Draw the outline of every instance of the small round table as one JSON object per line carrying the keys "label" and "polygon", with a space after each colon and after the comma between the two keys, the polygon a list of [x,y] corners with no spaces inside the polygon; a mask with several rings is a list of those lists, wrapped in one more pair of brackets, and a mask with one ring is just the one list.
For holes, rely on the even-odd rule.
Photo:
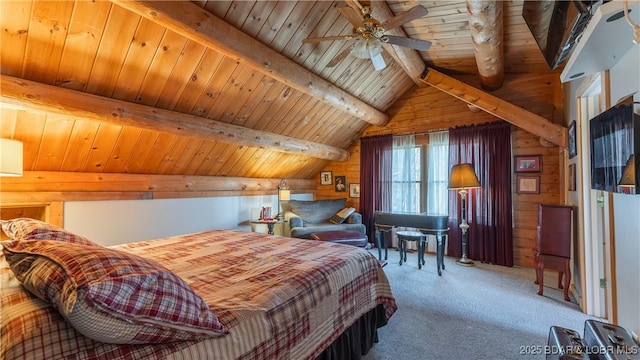
{"label": "small round table", "polygon": [[256,224],[266,224],[268,227],[268,234],[270,235],[274,235],[274,228],[275,224],[284,223],[285,221],[286,220],[270,219],[259,219],[257,220],[252,220],[251,223]]}
{"label": "small round table", "polygon": [[418,264],[419,270],[425,263],[424,256],[424,252],[426,240],[426,235],[420,232],[414,231],[397,231],[396,234],[398,238],[398,245],[400,252],[400,260],[399,264],[402,265],[403,261],[406,262],[407,250],[407,241],[417,241],[418,260]]}

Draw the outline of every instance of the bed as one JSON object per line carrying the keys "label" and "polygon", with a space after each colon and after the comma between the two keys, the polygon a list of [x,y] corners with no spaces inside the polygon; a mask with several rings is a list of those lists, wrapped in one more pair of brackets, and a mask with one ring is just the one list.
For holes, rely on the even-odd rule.
{"label": "bed", "polygon": [[[2,220],[2,229],[14,238],[2,242],[3,250],[0,261],[0,320],[1,326],[0,359],[74,359],[352,359],[366,353],[377,340],[377,328],[385,325],[397,308],[387,279],[377,259],[365,250],[347,245],[304,240],[236,230],[216,230],[110,247],[102,247],[89,240],[42,222],[30,219]],[[100,281],[89,278],[99,271],[87,271],[83,262],[96,262],[101,266]],[[138,268],[159,270],[152,279],[130,275]],[[131,305],[132,297],[147,293],[135,301],[147,302],[143,313]],[[172,293],[170,299],[158,294],[159,288]],[[109,271],[103,271],[107,258],[111,261]],[[40,267],[42,262],[48,264],[45,272]],[[184,309],[196,309],[196,316]],[[141,329],[152,333],[135,333]],[[184,318],[192,322],[175,321]],[[135,286],[127,293],[127,286]]]}

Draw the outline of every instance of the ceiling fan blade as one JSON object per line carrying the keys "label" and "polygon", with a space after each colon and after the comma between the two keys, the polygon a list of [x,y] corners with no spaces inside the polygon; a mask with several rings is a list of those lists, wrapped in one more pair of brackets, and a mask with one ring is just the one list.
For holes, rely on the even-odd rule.
{"label": "ceiling fan blade", "polygon": [[334,67],[343,60],[350,54],[352,47],[353,46],[348,46],[350,47],[347,47],[341,51],[335,56],[334,56],[326,66],[326,67],[330,68]]}
{"label": "ceiling fan blade", "polygon": [[350,35],[340,35],[338,36],[319,37],[315,38],[307,38],[302,40],[303,43],[315,43],[324,41],[339,40],[349,40],[357,38],[356,36]]}
{"label": "ceiling fan blade", "polygon": [[371,56],[371,60],[375,70],[378,71],[382,70],[386,68],[386,64],[383,57],[381,53],[377,53],[379,54],[373,55]]}
{"label": "ceiling fan blade", "polygon": [[431,45],[431,41],[413,39],[411,38],[402,37],[389,35],[384,35],[380,40],[385,43],[407,47],[417,50],[422,51],[427,51]]}
{"label": "ceiling fan blade", "polygon": [[419,18],[425,16],[428,12],[426,8],[421,5],[418,5],[404,12],[399,14],[388,20],[382,23],[382,27],[386,30],[390,30],[395,28],[405,23]]}
{"label": "ceiling fan blade", "polygon": [[349,22],[356,28],[362,27],[364,26],[363,21],[363,17],[357,11],[352,8],[348,6],[343,6],[345,7],[339,7],[338,9],[343,16],[348,19]]}

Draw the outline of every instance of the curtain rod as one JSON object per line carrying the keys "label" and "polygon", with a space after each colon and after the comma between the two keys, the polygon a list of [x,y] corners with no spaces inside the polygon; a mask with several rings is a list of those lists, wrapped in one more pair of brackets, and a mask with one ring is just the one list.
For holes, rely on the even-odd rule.
{"label": "curtain rod", "polygon": [[437,132],[448,131],[451,129],[447,128],[443,128],[441,129],[436,129],[427,131],[410,133],[398,134],[393,134],[393,136],[397,136],[414,135],[427,135],[431,133]]}

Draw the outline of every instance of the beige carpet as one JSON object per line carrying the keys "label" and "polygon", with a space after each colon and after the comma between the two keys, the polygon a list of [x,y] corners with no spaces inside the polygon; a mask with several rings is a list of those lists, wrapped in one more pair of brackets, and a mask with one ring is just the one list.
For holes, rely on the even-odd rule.
{"label": "beige carpet", "polygon": [[[554,287],[557,283],[557,274],[545,272],[545,287],[543,296],[536,295],[538,286],[534,283],[535,274],[533,268],[507,267],[478,263],[473,267],[465,267],[455,264],[455,259],[447,257],[445,263],[446,268],[441,276],[437,275],[435,254],[425,254],[426,265],[419,270],[417,266],[417,252],[410,252],[406,263],[398,266],[399,252],[390,248],[387,264],[384,269],[388,277],[399,308],[387,325],[379,330],[379,341],[366,356],[365,360],[384,359],[545,359],[544,348],[547,344],[549,329],[552,325],[574,329],[583,335],[584,321],[593,318],[582,313],[576,303],[564,301],[562,291]],[[377,257],[377,249],[368,250]]]}

